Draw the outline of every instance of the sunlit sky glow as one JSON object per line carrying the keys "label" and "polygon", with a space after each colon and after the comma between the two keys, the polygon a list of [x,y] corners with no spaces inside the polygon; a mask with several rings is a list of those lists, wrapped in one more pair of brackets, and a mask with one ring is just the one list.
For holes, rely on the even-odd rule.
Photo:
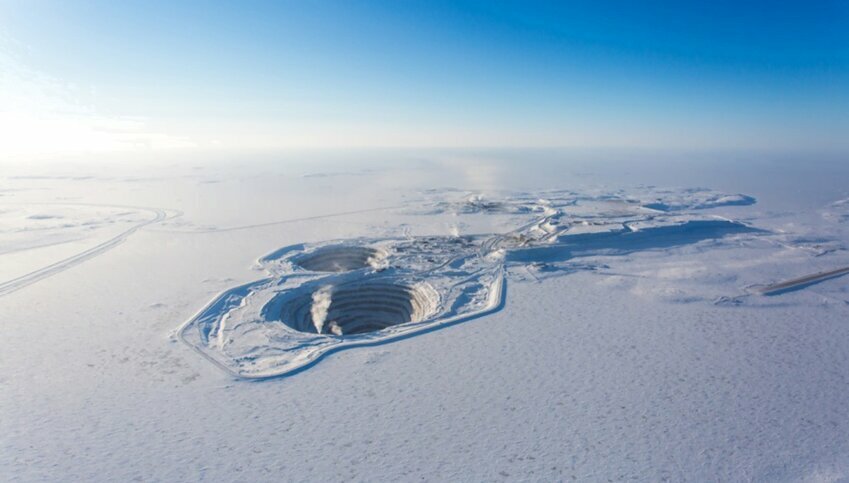
{"label": "sunlit sky glow", "polygon": [[0,0],[0,159],[65,153],[222,148],[246,149],[376,147],[606,147],[792,149],[849,150],[849,4],[842,2],[643,2],[341,1],[337,2],[75,1]]}

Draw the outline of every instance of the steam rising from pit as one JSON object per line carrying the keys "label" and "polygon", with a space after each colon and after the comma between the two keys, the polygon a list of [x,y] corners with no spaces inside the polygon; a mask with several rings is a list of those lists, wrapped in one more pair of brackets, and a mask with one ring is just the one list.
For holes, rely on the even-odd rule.
{"label": "steam rising from pit", "polygon": [[324,286],[312,294],[311,317],[317,334],[321,334],[327,316],[328,310],[331,304],[332,296],[332,287],[328,286]]}
{"label": "steam rising from pit", "polygon": [[323,286],[311,293],[295,298],[281,308],[281,320],[290,327],[301,332],[320,334],[351,335],[379,331],[389,327],[410,322],[417,322],[425,320],[437,310],[439,296],[436,291],[426,283],[407,285],[389,280],[372,280],[368,281],[334,286]]}

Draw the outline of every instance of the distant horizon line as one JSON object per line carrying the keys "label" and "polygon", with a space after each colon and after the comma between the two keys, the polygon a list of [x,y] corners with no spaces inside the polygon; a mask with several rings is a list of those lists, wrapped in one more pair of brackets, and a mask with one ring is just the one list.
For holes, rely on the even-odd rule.
{"label": "distant horizon line", "polygon": [[339,155],[362,153],[384,153],[388,154],[419,153],[480,155],[530,152],[545,153],[599,154],[620,155],[630,154],[679,155],[737,155],[783,157],[804,155],[809,156],[849,156],[849,147],[843,148],[832,147],[826,148],[702,147],[622,146],[568,146],[398,146],[386,145],[366,146],[351,146],[223,147],[204,146],[117,150],[64,153],[40,153],[13,155],[0,154],[0,164],[14,164],[31,162],[94,161],[103,161],[109,158],[125,158],[152,157],[151,161],[184,155],[229,156],[240,154],[267,156],[294,154],[316,154]]}

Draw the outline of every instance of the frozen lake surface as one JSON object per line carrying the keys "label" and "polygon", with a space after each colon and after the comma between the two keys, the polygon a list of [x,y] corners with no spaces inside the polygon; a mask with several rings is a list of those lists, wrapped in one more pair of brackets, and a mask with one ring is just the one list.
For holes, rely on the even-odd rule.
{"label": "frozen lake surface", "polygon": [[3,165],[0,174],[0,318],[5,333],[0,368],[0,480],[364,480],[682,480],[837,481],[849,474],[849,162],[824,156],[619,154],[536,152],[432,152],[311,155],[75,162]]}

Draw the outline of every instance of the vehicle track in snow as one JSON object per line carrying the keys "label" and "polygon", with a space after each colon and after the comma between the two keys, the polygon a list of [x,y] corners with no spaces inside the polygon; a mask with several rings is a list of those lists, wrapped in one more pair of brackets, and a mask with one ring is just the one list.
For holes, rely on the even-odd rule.
{"label": "vehicle track in snow", "polygon": [[[113,237],[95,246],[76,254],[16,278],[0,283],[0,297],[10,294],[37,282],[62,272],[86,261],[101,255],[124,242],[128,238],[143,227],[163,221],[169,218],[168,211],[158,208],[118,205],[75,203],[14,203],[20,205],[86,206],[93,207],[131,209],[154,213],[154,217],[136,224]],[[181,212],[171,209],[175,213],[170,218],[180,216]]]}
{"label": "vehicle track in snow", "polygon": [[844,267],[838,269],[812,274],[771,284],[758,289],[757,292],[762,295],[776,295],[804,288],[817,283],[849,274],[849,267]]}
{"label": "vehicle track in snow", "polygon": [[299,217],[260,223],[254,224],[225,227],[216,227],[193,229],[170,229],[160,228],[153,231],[167,233],[190,234],[203,234],[227,232],[239,231],[262,228],[280,225],[338,217],[357,214],[385,211],[402,208],[402,205],[395,206],[379,207],[315,215],[304,217]]}

